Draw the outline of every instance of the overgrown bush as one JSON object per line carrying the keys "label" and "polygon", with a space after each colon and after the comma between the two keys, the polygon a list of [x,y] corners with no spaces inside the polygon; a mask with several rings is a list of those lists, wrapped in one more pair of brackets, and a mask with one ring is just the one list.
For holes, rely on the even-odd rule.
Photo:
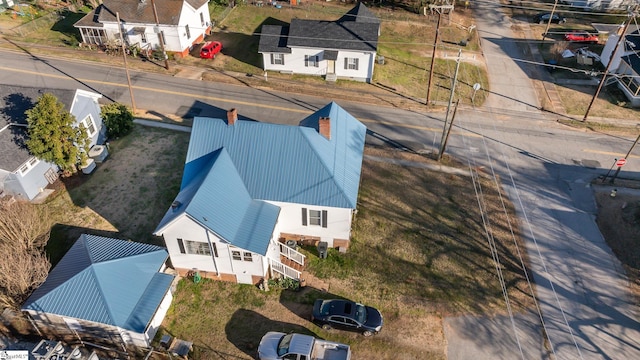
{"label": "overgrown bush", "polygon": [[300,286],[300,285],[299,281],[289,278],[282,277],[280,278],[273,278],[268,280],[268,284],[270,289],[280,288],[281,289],[286,289],[295,291],[299,290]]}
{"label": "overgrown bush", "polygon": [[126,105],[118,103],[112,103],[102,107],[101,114],[104,124],[107,130],[107,136],[110,138],[117,138],[128,134],[133,128],[133,113]]}

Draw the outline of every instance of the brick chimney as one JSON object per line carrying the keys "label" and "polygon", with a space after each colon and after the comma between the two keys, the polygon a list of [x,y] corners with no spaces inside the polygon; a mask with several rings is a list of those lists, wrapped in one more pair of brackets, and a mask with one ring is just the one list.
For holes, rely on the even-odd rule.
{"label": "brick chimney", "polygon": [[229,126],[234,125],[238,118],[237,114],[237,110],[234,108],[233,108],[228,111],[227,112],[227,116],[228,124]]}
{"label": "brick chimney", "polygon": [[328,117],[320,117],[319,120],[319,133],[323,136],[329,140],[331,139],[331,133],[330,118]]}

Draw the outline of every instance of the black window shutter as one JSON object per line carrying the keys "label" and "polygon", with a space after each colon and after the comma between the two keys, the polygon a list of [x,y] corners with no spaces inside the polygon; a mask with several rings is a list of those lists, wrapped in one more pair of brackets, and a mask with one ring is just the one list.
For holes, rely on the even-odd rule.
{"label": "black window shutter", "polygon": [[218,257],[218,253],[216,245],[214,242],[211,242],[212,248],[213,248],[214,256],[217,257]]}
{"label": "black window shutter", "polygon": [[315,56],[315,67],[319,67],[319,57],[317,56]]}
{"label": "black window shutter", "polygon": [[305,67],[308,67],[309,57],[308,55],[305,55]]}
{"label": "black window shutter", "polygon": [[344,69],[348,69],[348,58],[345,58],[344,61]]}
{"label": "black window shutter", "polygon": [[302,224],[303,226],[307,226],[307,208],[302,208]]}
{"label": "black window shutter", "polygon": [[282,59],[281,57],[282,61],[282,64],[280,65],[285,65],[285,57],[283,53],[282,55]]}
{"label": "black window shutter", "polygon": [[359,66],[359,59],[357,58],[355,58],[355,70],[358,70]]}
{"label": "black window shutter", "polygon": [[274,54],[270,54],[271,65],[272,64],[274,64]]}
{"label": "black window shutter", "polygon": [[322,227],[325,228],[327,227],[327,218],[328,212],[325,210],[323,210],[322,213]]}
{"label": "black window shutter", "polygon": [[186,253],[183,241],[181,238],[178,238],[177,241],[178,241],[178,245],[180,250],[180,253],[184,254]]}

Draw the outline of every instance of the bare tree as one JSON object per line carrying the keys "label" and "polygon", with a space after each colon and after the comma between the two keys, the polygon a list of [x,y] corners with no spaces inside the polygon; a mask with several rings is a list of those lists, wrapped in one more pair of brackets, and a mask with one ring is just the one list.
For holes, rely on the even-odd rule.
{"label": "bare tree", "polygon": [[34,205],[24,202],[16,202],[11,204],[7,203],[0,203],[0,253],[2,257],[0,264],[0,307],[8,307],[16,309],[31,293],[38,286],[46,279],[50,267],[50,263],[44,251],[45,246],[49,238],[49,217],[47,211]]}

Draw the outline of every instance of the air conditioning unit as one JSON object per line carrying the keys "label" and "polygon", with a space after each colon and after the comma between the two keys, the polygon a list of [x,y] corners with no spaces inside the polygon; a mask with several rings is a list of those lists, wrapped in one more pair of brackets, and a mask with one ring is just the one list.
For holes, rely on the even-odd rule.
{"label": "air conditioning unit", "polygon": [[89,157],[93,159],[96,163],[101,163],[106,159],[108,155],[108,151],[106,146],[102,145],[94,145],[89,151]]}

